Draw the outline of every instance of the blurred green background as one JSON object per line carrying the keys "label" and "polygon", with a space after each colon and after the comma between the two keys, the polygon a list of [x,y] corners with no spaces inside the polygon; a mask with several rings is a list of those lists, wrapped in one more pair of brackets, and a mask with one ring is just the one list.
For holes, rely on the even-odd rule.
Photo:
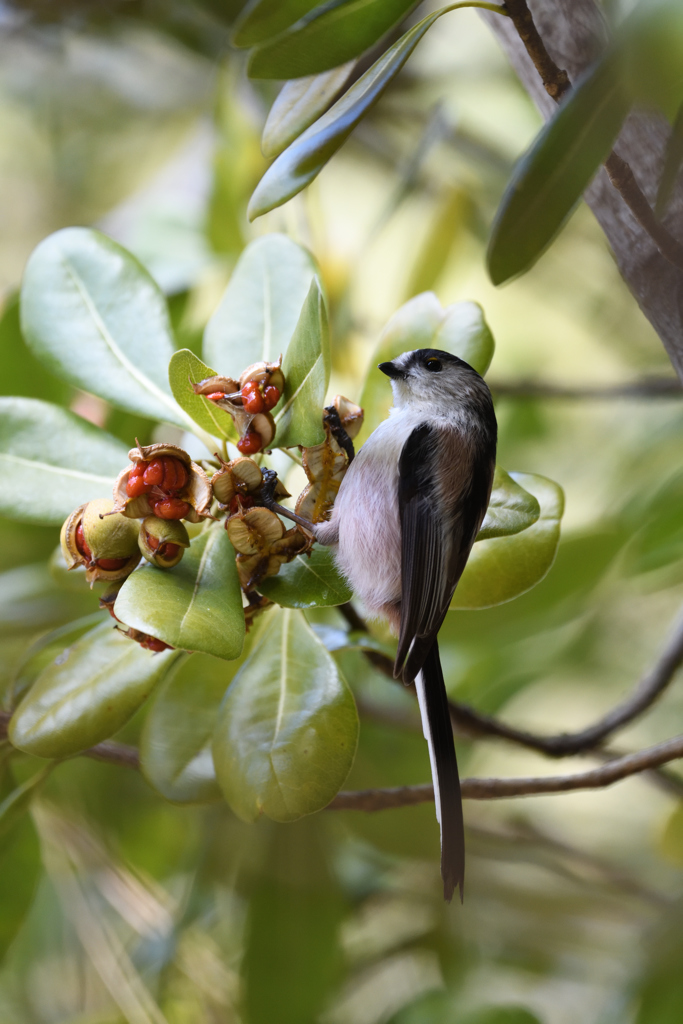
{"label": "blurred green background", "polygon": [[[382,813],[326,812],[292,825],[242,824],[221,804],[190,809],[165,803],[131,770],[75,758],[53,773],[22,832],[0,842],[0,950],[0,1020],[5,1024],[308,1024],[678,1024],[683,1019],[682,930],[683,811],[674,795],[645,776],[599,792],[466,804],[469,856],[465,906],[443,906],[432,805]],[[583,205],[547,255],[524,278],[498,291],[486,279],[483,256],[487,230],[514,161],[535,135],[541,120],[485,26],[472,10],[442,19],[374,110],[312,186],[285,206],[248,226],[245,205],[264,168],[259,136],[278,86],[246,79],[243,55],[227,43],[240,0],[139,0],[56,4],[37,1],[0,5],[0,338],[1,392],[64,401],[127,441],[150,441],[151,426],[51,378],[23,346],[15,296],[28,253],[49,232],[70,224],[96,225],[137,254],[169,296],[179,347],[194,347],[242,248],[261,233],[283,231],[315,253],[331,301],[334,393],[357,400],[378,333],[394,310],[410,296],[431,288],[444,304],[474,299],[483,305],[498,346],[489,378],[492,387],[528,380],[578,388],[674,376],[662,346],[621,280],[600,229]],[[683,598],[681,398],[532,399],[498,395],[501,465],[549,476],[565,488],[567,506],[559,555],[548,577],[524,598],[488,611],[451,613],[441,633],[449,694],[540,733],[579,729],[613,705],[655,661]],[[48,630],[94,609],[92,599],[55,581],[44,564],[58,540],[55,530],[2,521],[0,525],[0,684],[7,689],[30,645]],[[361,654],[347,651],[338,660],[362,707],[361,744],[346,789],[422,782],[430,778],[427,752],[411,698],[372,670]],[[550,762],[512,745],[457,740],[462,774],[506,776],[582,770],[594,759]],[[613,742],[627,752],[683,730],[683,697],[675,684],[660,704]],[[226,665],[198,654],[186,683],[225,689]],[[146,714],[144,707],[119,738],[135,744]],[[311,613],[310,620],[341,626],[338,612]],[[38,765],[25,758],[15,771],[23,779]]]}

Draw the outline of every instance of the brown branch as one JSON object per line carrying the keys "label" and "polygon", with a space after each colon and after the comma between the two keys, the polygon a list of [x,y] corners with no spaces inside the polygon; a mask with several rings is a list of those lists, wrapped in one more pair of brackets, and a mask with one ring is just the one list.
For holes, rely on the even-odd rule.
{"label": "brown branch", "polygon": [[[461,788],[463,799],[487,800],[600,788],[605,788],[625,778],[651,770],[671,761],[683,757],[683,734],[656,745],[616,759],[589,771],[570,775],[540,777],[498,778],[470,778],[462,780]],[[339,793],[326,808],[332,810],[360,810],[370,812],[413,805],[434,800],[432,784]]]}
{"label": "brown branch", "polygon": [[[663,256],[676,267],[683,269],[683,247],[657,219],[645,195],[638,184],[630,166],[612,150],[604,165],[611,183],[619,193],[638,223],[653,241]],[[559,68],[548,52],[537,30],[526,0],[507,0],[505,5],[517,32],[541,78],[546,91],[556,103],[571,87],[567,72]]]}
{"label": "brown branch", "polygon": [[623,384],[598,386],[567,386],[529,380],[521,380],[514,382],[489,382],[491,390],[496,397],[507,397],[525,399],[617,400],[621,399],[638,398],[683,397],[683,387],[677,378],[668,377],[652,378],[638,382]]}

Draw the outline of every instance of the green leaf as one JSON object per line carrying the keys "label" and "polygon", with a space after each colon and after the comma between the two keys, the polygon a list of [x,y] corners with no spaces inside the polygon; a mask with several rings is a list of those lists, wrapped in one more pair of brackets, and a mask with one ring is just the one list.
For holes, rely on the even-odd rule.
{"label": "green leaf", "polygon": [[[21,795],[16,788],[6,759],[0,774],[0,798],[2,802],[0,811],[0,904],[2,911],[0,918],[0,960],[4,957],[21,926],[32,904],[41,870],[41,854],[39,841],[31,816],[25,813],[31,802],[23,797],[34,794],[51,768],[37,773],[19,788]],[[23,802],[21,812],[15,815],[6,813],[10,806],[17,810]]]}
{"label": "green leaf", "polygon": [[540,506],[540,515],[537,521],[522,532],[511,536],[497,537],[475,544],[451,604],[451,610],[485,608],[504,603],[526,592],[543,579],[550,569],[554,560],[560,536],[560,522],[564,509],[564,495],[559,485],[544,477],[533,474],[511,473],[512,479],[537,499]]}
{"label": "green leaf", "polygon": [[37,792],[50,775],[56,764],[49,764],[43,769],[35,773],[25,782],[9,791],[0,802],[0,848],[7,835],[27,812]]}
{"label": "green leaf", "polygon": [[286,352],[282,367],[286,382],[279,409],[275,416],[277,430],[274,445],[278,447],[311,446],[321,443],[325,436],[322,420],[324,401],[330,374],[330,357],[328,323],[324,300],[317,277],[311,285],[289,347]]}
{"label": "green leaf", "polygon": [[251,198],[248,209],[248,218],[252,220],[281,205],[299,192],[313,180],[340,147],[399,72],[427,30],[447,9],[429,15],[416,25],[382,55],[362,77],[320,118],[315,122],[276,159],[260,181]]}
{"label": "green leaf", "polygon": [[24,631],[36,632],[85,614],[92,611],[93,597],[88,587],[83,594],[67,593],[55,583],[44,562],[18,567],[0,574],[0,636],[18,636]]}
{"label": "green leaf", "polygon": [[190,349],[183,349],[174,353],[168,368],[169,380],[174,396],[180,407],[205,431],[214,437],[233,440],[237,440],[237,433],[232,419],[229,414],[203,396],[195,394],[190,385],[190,381],[196,383],[211,376],[216,376],[216,371],[204,364]]}
{"label": "green leaf", "polygon": [[250,364],[261,360],[275,361],[286,352],[312,282],[315,270],[310,254],[284,235],[274,233],[263,236],[250,244],[239,259],[226,290],[204,333],[203,356],[220,374],[238,379],[242,371]]}
{"label": "green leaf", "polygon": [[43,670],[57,657],[62,655],[71,645],[94,627],[105,621],[111,625],[110,616],[105,612],[95,612],[95,613],[65,624],[43,635],[28,648],[18,665],[13,679],[5,698],[10,707],[14,707],[34,683]]}
{"label": "green leaf", "polygon": [[518,162],[504,195],[493,225],[487,255],[489,275],[496,286],[529,269],[556,236],[612,147],[632,102],[613,60],[604,60],[567,95],[554,116],[541,131],[529,150]]}
{"label": "green leaf", "polygon": [[250,0],[241,11],[235,23],[231,39],[233,45],[240,48],[249,47],[280,34],[320,4],[320,0]]}
{"label": "green leaf", "polygon": [[342,65],[320,74],[292,80],[285,83],[270,109],[263,132],[261,145],[263,153],[269,159],[276,157],[307,128],[326,111],[335,97],[343,88],[348,80],[355,65],[355,61],[350,61]]}
{"label": "green leaf", "polygon": [[655,206],[655,215],[661,219],[665,212],[674,189],[683,161],[683,104],[679,109],[668,139],[664,159],[664,163],[660,177]]}
{"label": "green leaf", "polygon": [[498,1005],[480,1009],[466,1016],[461,1024],[540,1024],[539,1018],[527,1009],[520,1006],[508,1006]]}
{"label": "green leaf", "polygon": [[2,397],[0,404],[0,515],[40,524],[60,524],[76,507],[91,499],[111,496],[115,478],[127,462],[127,448],[119,441],[77,416],[49,403],[31,399]]}
{"label": "green leaf", "polygon": [[623,24],[617,37],[624,78],[633,95],[641,105],[648,107],[658,106],[670,120],[674,118],[683,98],[683,11],[679,0],[641,0]]}
{"label": "green leaf", "polygon": [[240,664],[238,660],[229,665],[208,655],[197,654],[183,659],[157,691],[145,721],[140,741],[140,760],[143,773],[152,786],[168,800],[177,803],[204,803],[222,799],[222,794],[215,777],[211,746],[219,708],[228,686]]}
{"label": "green leaf", "polygon": [[0,394],[16,396],[28,396],[67,405],[73,391],[70,386],[50,375],[27,347],[21,331],[19,308],[19,293],[10,294],[5,301],[0,319],[0,364],[3,370],[0,382]]}
{"label": "green leaf", "polygon": [[281,606],[291,608],[305,609],[313,607],[334,607],[351,600],[352,593],[337,569],[329,549],[316,546],[309,556],[299,555],[292,562],[282,565],[278,574],[267,578],[259,584],[259,591]]}
{"label": "green leaf", "polygon": [[392,360],[405,351],[428,347],[442,349],[465,360],[482,375],[486,373],[494,353],[494,340],[480,306],[473,302],[462,302],[443,308],[434,293],[426,292],[413,298],[399,308],[390,319],[383,330],[371,359],[360,402],[365,411],[364,425],[360,436],[363,441],[388,415],[392,402],[392,392],[388,380],[376,367],[380,362]]}
{"label": "green leaf", "polygon": [[219,783],[230,806],[241,819],[253,822],[261,813],[277,821],[291,821],[325,807],[339,790],[351,767],[357,743],[358,721],[354,700],[335,663],[313,633],[301,612],[285,609],[269,611],[251,654],[230,686],[221,709],[213,743],[214,762]]}
{"label": "green leaf", "polygon": [[73,384],[131,412],[187,427],[192,421],[179,409],[170,392],[166,370],[175,346],[165,300],[158,286],[139,262],[123,248],[97,230],[79,227],[62,229],[41,242],[27,262],[21,294],[22,327],[29,347],[50,371]]}
{"label": "green leaf", "polygon": [[521,486],[505,471],[496,466],[491,497],[485,518],[476,540],[480,541],[517,534],[529,528],[539,519],[540,507],[538,500]]}
{"label": "green leaf", "polygon": [[122,635],[110,622],[105,622],[88,633],[55,659],[39,676],[31,689],[18,706],[10,722],[9,737],[14,746],[32,755],[47,758],[65,758],[89,748],[113,735],[131,718],[178,656],[176,652],[166,651],[154,655]]}
{"label": "green leaf", "polygon": [[115,607],[116,616],[128,625],[160,639],[175,648],[191,651],[199,651],[232,661],[241,654],[245,630],[241,593],[235,560],[235,553],[222,524],[212,524],[193,539],[181,562],[172,569],[162,569],[150,563],[138,567],[124,584],[118,596]]}
{"label": "green leaf", "polygon": [[404,18],[419,0],[348,0],[344,3],[324,4],[277,37],[258,46],[251,53],[248,65],[249,76],[253,78],[291,79],[314,74],[333,68],[361,54]]}

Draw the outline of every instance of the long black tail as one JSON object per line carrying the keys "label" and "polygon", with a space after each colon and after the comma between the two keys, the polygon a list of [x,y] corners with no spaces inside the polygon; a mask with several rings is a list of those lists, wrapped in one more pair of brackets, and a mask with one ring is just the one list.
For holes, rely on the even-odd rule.
{"label": "long black tail", "polygon": [[437,643],[435,640],[415,681],[425,738],[428,742],[435,797],[437,819],[440,825],[441,839],[441,871],[444,887],[444,898],[450,903],[456,886],[460,888],[461,902],[464,894],[464,829],[460,785],[450,716]]}

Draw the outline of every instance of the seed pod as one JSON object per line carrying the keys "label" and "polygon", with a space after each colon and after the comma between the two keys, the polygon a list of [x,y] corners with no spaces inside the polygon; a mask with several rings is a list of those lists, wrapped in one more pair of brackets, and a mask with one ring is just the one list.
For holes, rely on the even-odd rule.
{"label": "seed pod", "polygon": [[268,576],[275,575],[279,570],[281,562],[276,556],[257,552],[253,554],[238,554],[236,561],[241,588],[246,592],[251,591],[258,586],[261,581]]}
{"label": "seed pod", "polygon": [[165,650],[173,650],[172,646],[152,636],[144,633],[130,626],[127,630],[118,630],[121,634],[136,642],[143,648],[158,653]]}
{"label": "seed pod", "polygon": [[240,389],[240,385],[231,378],[217,375],[205,379],[196,383],[190,381],[191,387],[195,394],[206,396],[212,394],[221,393],[224,395],[236,395]]}
{"label": "seed pod", "polygon": [[227,508],[237,495],[255,494],[263,484],[263,476],[261,470],[253,460],[245,457],[239,457],[226,464],[216,453],[222,468],[212,476],[211,483],[214,495],[220,504],[221,508]]}
{"label": "seed pod", "polygon": [[271,547],[270,551],[272,556],[278,560],[278,572],[279,570],[279,564],[283,564],[291,561],[300,554],[304,554],[310,551],[314,543],[314,539],[295,526],[291,529],[287,531],[281,540],[275,542]]}
{"label": "seed pod", "polygon": [[251,382],[255,382],[259,384],[263,390],[267,386],[274,386],[282,393],[284,389],[285,379],[281,369],[282,359],[282,354],[276,363],[270,363],[263,361],[255,363],[246,368],[241,375],[239,383],[241,388]]}
{"label": "seed pod", "polygon": [[226,527],[230,541],[239,553],[249,555],[259,554],[264,555],[269,554],[271,545],[282,538],[285,531],[282,522],[274,512],[262,507],[257,507],[230,517],[226,522]]}
{"label": "seed pod", "polygon": [[[168,520],[186,519],[191,522],[199,522],[204,517],[209,516],[212,494],[210,481],[203,469],[192,461],[187,453],[178,446],[166,443],[159,443],[147,446],[138,446],[130,450],[129,457],[134,464],[121,471],[114,485],[114,512],[120,512],[129,519],[143,518],[153,515]],[[143,493],[139,493],[140,487],[132,487],[132,497],[128,490],[131,476],[142,481]],[[140,469],[146,467],[140,477]]]}
{"label": "seed pod", "polygon": [[349,437],[353,440],[359,433],[364,421],[364,410],[360,407],[343,396],[337,395],[334,399],[333,404],[337,412],[341,423]]}
{"label": "seed pod", "polygon": [[270,413],[266,412],[255,415],[252,420],[250,426],[250,430],[258,434],[261,440],[262,449],[268,448],[271,444],[275,436],[276,428],[275,421]]}
{"label": "seed pod", "polygon": [[138,540],[140,550],[145,559],[162,568],[170,568],[178,564],[183,557],[184,549],[190,546],[190,540],[185,526],[179,521],[168,521],[151,516],[144,519],[140,524]]}
{"label": "seed pod", "polygon": [[63,525],[60,538],[63,553],[69,570],[80,564],[86,567],[86,579],[91,585],[98,580],[121,580],[128,576],[140,561],[140,555],[137,546],[137,530],[130,520],[121,515],[113,514],[113,503],[107,499],[99,499],[81,506],[72,513]]}

